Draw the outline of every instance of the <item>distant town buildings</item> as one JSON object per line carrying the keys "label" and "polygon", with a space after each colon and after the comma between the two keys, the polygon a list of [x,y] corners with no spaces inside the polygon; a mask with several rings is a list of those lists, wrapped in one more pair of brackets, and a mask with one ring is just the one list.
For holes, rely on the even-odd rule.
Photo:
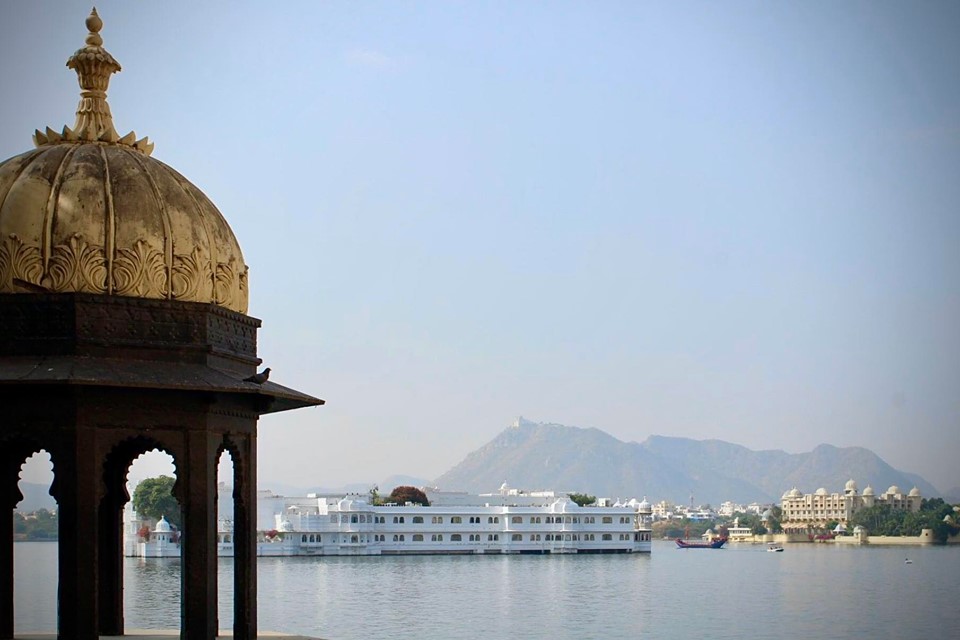
{"label": "distant town buildings", "polygon": [[851,479],[846,483],[843,493],[834,493],[828,494],[825,488],[820,488],[811,494],[804,494],[796,487],[783,494],[781,503],[782,513],[782,527],[785,532],[803,532],[812,529],[823,529],[830,521],[846,525],[856,511],[882,504],[886,504],[893,508],[916,512],[920,510],[922,497],[916,486],[904,495],[897,486],[892,486],[878,496],[869,484],[860,494],[855,481]]}
{"label": "distant town buildings", "polygon": [[671,503],[667,501],[659,501],[651,506],[652,519],[656,521],[669,520],[712,521],[719,519],[728,519],[733,517],[737,514],[746,514],[761,515],[772,505],[764,505],[754,502],[746,505],[729,501],[723,502],[716,510],[707,504],[695,507]]}

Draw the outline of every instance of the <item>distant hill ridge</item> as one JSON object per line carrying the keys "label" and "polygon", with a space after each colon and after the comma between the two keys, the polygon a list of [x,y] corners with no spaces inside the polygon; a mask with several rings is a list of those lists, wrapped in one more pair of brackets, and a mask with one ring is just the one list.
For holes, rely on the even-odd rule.
{"label": "distant hill ridge", "polygon": [[666,500],[686,504],[692,497],[697,504],[717,504],[728,499],[739,502],[778,502],[783,492],[795,486],[808,493],[822,486],[830,492],[841,491],[848,479],[856,480],[861,490],[870,484],[878,493],[895,484],[906,491],[916,485],[926,498],[941,494],[921,476],[896,470],[869,449],[858,447],[839,448],[825,443],[806,453],[791,454],[778,450],[757,451],[719,440],[698,440],[654,435],[641,443],[621,441],[600,430],[519,420],[434,481],[440,489],[485,492],[494,490],[505,481],[516,488],[584,491],[599,496],[628,498],[646,496],[652,500]]}
{"label": "distant hill ridge", "polygon": [[20,481],[19,488],[23,497],[22,501],[15,508],[24,513],[28,513],[36,511],[40,509],[46,509],[52,511],[56,510],[57,506],[55,499],[49,493],[50,485]]}

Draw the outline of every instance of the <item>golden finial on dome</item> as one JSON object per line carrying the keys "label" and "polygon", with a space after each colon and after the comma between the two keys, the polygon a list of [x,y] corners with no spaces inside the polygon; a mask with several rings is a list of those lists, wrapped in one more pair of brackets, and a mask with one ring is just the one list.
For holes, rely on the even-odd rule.
{"label": "golden finial on dome", "polygon": [[76,71],[81,89],[81,96],[76,113],[76,122],[72,129],[64,125],[61,134],[47,127],[45,132],[35,131],[34,140],[36,146],[61,142],[98,142],[115,143],[132,147],[150,156],[154,145],[145,137],[137,141],[134,131],[122,137],[115,130],[106,94],[111,74],[121,71],[121,66],[106,49],[102,48],[103,40],[99,33],[104,25],[94,6],[85,23],[89,32],[85,40],[85,46],[77,50],[68,60],[65,66]]}
{"label": "golden finial on dome", "polygon": [[86,44],[93,46],[100,46],[103,44],[102,37],[99,36],[99,32],[102,28],[103,24],[102,20],[99,16],[94,5],[92,9],[90,16],[87,17],[85,23],[90,33],[88,35],[86,39]]}

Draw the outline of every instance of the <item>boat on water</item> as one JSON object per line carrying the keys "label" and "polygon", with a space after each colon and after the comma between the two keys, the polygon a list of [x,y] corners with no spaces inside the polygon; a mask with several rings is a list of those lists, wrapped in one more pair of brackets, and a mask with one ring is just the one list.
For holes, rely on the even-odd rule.
{"label": "boat on water", "polygon": [[770,545],[767,549],[768,552],[782,552],[784,551],[784,547],[779,545]]}
{"label": "boat on water", "polygon": [[677,537],[676,542],[678,548],[685,549],[693,548],[700,549],[718,549],[722,548],[728,539],[723,537],[704,542],[690,542]]}

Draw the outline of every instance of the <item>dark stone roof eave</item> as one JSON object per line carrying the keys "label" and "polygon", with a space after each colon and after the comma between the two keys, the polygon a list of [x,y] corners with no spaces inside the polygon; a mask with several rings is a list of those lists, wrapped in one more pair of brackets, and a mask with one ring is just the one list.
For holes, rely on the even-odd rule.
{"label": "dark stone roof eave", "polygon": [[323,400],[273,382],[268,381],[261,385],[243,380],[238,374],[202,364],[155,361],[144,362],[121,359],[66,355],[44,357],[26,356],[3,359],[0,363],[0,388],[9,385],[68,385],[147,389],[166,391],[176,391],[265,396],[269,400],[262,414],[324,404]]}

